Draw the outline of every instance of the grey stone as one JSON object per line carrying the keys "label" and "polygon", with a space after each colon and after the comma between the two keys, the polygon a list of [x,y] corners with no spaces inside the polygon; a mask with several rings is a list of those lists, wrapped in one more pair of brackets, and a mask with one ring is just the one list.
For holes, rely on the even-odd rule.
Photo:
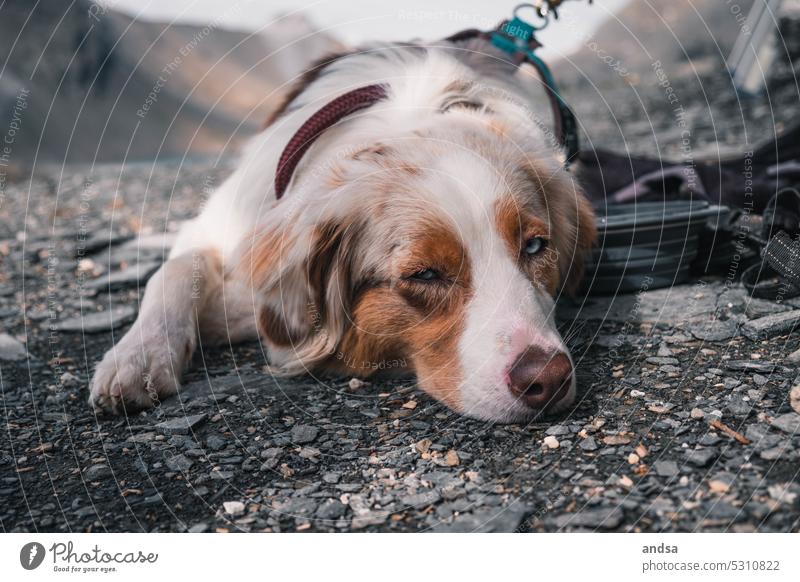
{"label": "grey stone", "polygon": [[265,459],[269,459],[278,458],[283,453],[283,449],[279,447],[271,447],[263,450],[260,454],[261,458]]}
{"label": "grey stone", "polygon": [[206,447],[213,451],[217,451],[223,449],[227,444],[227,440],[221,436],[212,434],[206,438]]}
{"label": "grey stone", "polygon": [[730,396],[726,405],[727,409],[735,416],[740,417],[744,417],[748,415],[752,409],[752,403],[744,400],[742,395],[735,394]]}
{"label": "grey stone", "polygon": [[651,290],[634,294],[620,294],[607,298],[587,298],[581,302],[579,306],[572,306],[566,303],[559,304],[560,316],[569,317],[579,317],[584,320],[598,320],[623,323],[630,322],[649,323],[682,322],[703,319],[716,310],[717,297],[724,287],[721,283],[707,286],[699,298],[690,286],[678,286],[670,288]]}
{"label": "grey stone", "polygon": [[185,416],[173,419],[156,424],[155,428],[165,434],[188,434],[200,425],[206,420],[207,416],[204,412],[203,414]]}
{"label": "grey stone", "polygon": [[715,501],[706,505],[708,518],[719,520],[732,520],[738,517],[741,517],[741,510],[724,501],[715,500]]}
{"label": "grey stone", "polygon": [[84,471],[84,475],[85,479],[89,481],[93,481],[97,480],[104,479],[111,476],[112,474],[111,468],[105,464],[96,464],[91,466]]}
{"label": "grey stone", "polygon": [[250,374],[229,374],[224,376],[214,377],[188,383],[181,388],[177,397],[164,403],[164,409],[179,409],[187,402],[206,399],[222,399],[230,395],[238,395],[251,388],[264,387],[264,377]]}
{"label": "grey stone", "polygon": [[706,322],[692,326],[689,330],[695,338],[710,342],[715,342],[726,341],[738,335],[739,331],[739,324],[731,319],[726,321],[716,321]]}
{"label": "grey stone", "polygon": [[381,525],[387,521],[389,514],[387,511],[376,510],[372,511],[365,511],[360,513],[353,518],[350,523],[350,527],[354,530],[358,530],[368,526],[377,525]]}
{"label": "grey stone", "polygon": [[562,436],[572,434],[568,426],[562,424],[558,424],[550,427],[544,433],[549,436]]}
{"label": "grey stone", "polygon": [[165,463],[169,469],[179,472],[184,472],[189,470],[194,463],[191,459],[182,454],[179,454],[165,459]]}
{"label": "grey stone", "polygon": [[211,478],[215,480],[219,480],[228,481],[234,476],[234,471],[225,471],[217,469],[213,469],[210,473]]}
{"label": "grey stone", "polygon": [[761,318],[749,321],[742,326],[742,331],[744,335],[753,340],[764,339],[791,331],[800,323],[800,310],[794,310],[790,311],[768,315]]}
{"label": "grey stone", "polygon": [[720,442],[721,438],[717,434],[709,432],[700,437],[698,441],[699,444],[705,446],[714,446]]}
{"label": "grey stone", "polygon": [[294,444],[304,444],[312,442],[316,439],[319,433],[319,428],[309,425],[296,425],[291,430],[291,439]]}
{"label": "grey stone", "polygon": [[261,471],[265,471],[274,469],[280,463],[280,459],[276,457],[267,459],[264,463],[261,464],[260,469]]}
{"label": "grey stone", "polygon": [[665,357],[653,356],[646,359],[647,363],[663,366],[664,365],[679,365],[679,359],[672,357]]}
{"label": "grey stone", "polygon": [[662,477],[673,477],[679,474],[679,470],[676,461],[662,460],[661,461],[657,461],[652,465],[658,475]]}
{"label": "grey stone", "polygon": [[780,441],[782,437],[773,433],[765,426],[753,424],[748,426],[744,432],[745,435],[757,449],[769,448],[775,445]]}
{"label": "grey stone", "polygon": [[624,518],[624,514],[621,508],[615,507],[592,509],[587,509],[574,514],[564,514],[555,518],[555,525],[560,528],[571,527],[576,527],[611,530],[617,528],[622,522]]}
{"label": "grey stone", "polygon": [[686,455],[688,463],[698,467],[706,467],[712,460],[716,458],[717,454],[714,449],[704,448],[701,449],[687,450]]}
{"label": "grey stone", "polygon": [[168,254],[177,239],[177,233],[173,232],[159,232],[155,234],[141,235],[128,241],[120,247],[120,250],[126,249],[130,249],[138,251],[153,250],[163,254]]}
{"label": "grey stone", "polygon": [[617,348],[625,346],[637,346],[641,345],[645,342],[645,338],[641,336],[618,334],[599,334],[592,343],[595,345],[605,348]]}
{"label": "grey stone", "polygon": [[70,318],[60,321],[52,325],[53,330],[71,333],[97,333],[116,329],[135,320],[137,311],[133,306],[118,306],[106,311],[88,313],[78,317]]}
{"label": "grey stone", "polygon": [[280,504],[275,509],[285,517],[310,517],[316,513],[319,503],[313,499],[301,497],[294,497]]}
{"label": "grey stone", "polygon": [[594,437],[589,436],[583,440],[579,445],[580,448],[585,451],[593,451],[597,450],[598,446]]}
{"label": "grey stone", "polygon": [[322,478],[324,483],[333,484],[337,484],[341,478],[341,473],[329,472],[324,474]]}
{"label": "grey stone", "polygon": [[426,507],[426,506],[434,504],[441,500],[440,494],[436,490],[433,490],[407,496],[401,499],[401,503],[404,505],[419,509]]}
{"label": "grey stone", "polygon": [[102,292],[119,290],[144,286],[149,279],[162,264],[156,261],[149,261],[134,264],[123,270],[114,272],[89,282],[84,287]]}
{"label": "grey stone", "polygon": [[773,301],[751,297],[747,299],[745,310],[745,314],[748,319],[757,319],[768,315],[788,311],[790,308],[783,304]]}
{"label": "grey stone", "polygon": [[760,458],[764,460],[771,461],[777,460],[781,458],[793,456],[792,446],[790,442],[786,442],[779,446],[762,450],[759,454]]}
{"label": "grey stone", "polygon": [[800,434],[800,415],[793,412],[789,412],[774,418],[770,422],[771,426],[789,434]]}
{"label": "grey stone", "polygon": [[668,347],[666,343],[662,343],[659,347],[657,354],[658,357],[672,357],[674,352]]}
{"label": "grey stone", "polygon": [[6,333],[0,333],[0,360],[7,361],[17,361],[26,359],[28,357],[28,353],[24,345],[13,337]]}
{"label": "grey stone", "polygon": [[516,504],[506,508],[481,508],[469,513],[456,516],[451,523],[441,523],[435,526],[434,531],[444,533],[463,533],[474,532],[478,533],[511,532],[517,531],[523,528],[527,522],[524,521],[527,512]]}
{"label": "grey stone", "polygon": [[101,230],[92,236],[81,245],[80,251],[85,255],[89,255],[108,248],[122,243],[134,238],[130,235],[124,235],[116,234],[106,228]]}
{"label": "grey stone", "polygon": [[724,365],[727,370],[736,371],[769,373],[775,370],[778,365],[772,362],[753,360],[729,360]]}
{"label": "grey stone", "polygon": [[753,381],[756,385],[760,387],[765,385],[769,382],[769,378],[760,374],[756,373],[754,374],[753,375]]}
{"label": "grey stone", "polygon": [[316,512],[316,518],[332,520],[342,517],[347,512],[347,507],[338,500],[334,499],[328,499],[319,506]]}

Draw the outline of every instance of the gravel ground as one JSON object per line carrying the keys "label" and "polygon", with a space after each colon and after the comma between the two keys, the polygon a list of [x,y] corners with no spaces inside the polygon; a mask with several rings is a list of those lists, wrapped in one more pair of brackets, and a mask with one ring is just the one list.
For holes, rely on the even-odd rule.
{"label": "gravel ground", "polygon": [[[121,335],[135,314],[143,282],[162,259],[171,235],[231,168],[231,160],[38,169],[34,177],[8,185],[0,212],[0,377],[3,429],[0,433],[0,527],[4,531],[525,531],[797,531],[800,527],[800,388],[794,388],[800,336],[792,332],[800,319],[800,300],[777,304],[747,297],[740,286],[711,278],[678,287],[560,306],[560,320],[578,365],[579,403],[565,415],[525,425],[495,425],[458,417],[423,394],[410,382],[363,383],[345,378],[274,379],[264,372],[265,358],[258,342],[226,349],[199,350],[180,397],[164,402],[160,408],[128,418],[96,417],[86,405],[88,379],[97,360]],[[675,123],[666,112],[660,128],[649,125],[625,135],[629,144],[641,143]],[[775,109],[787,119],[797,112],[793,110]],[[749,115],[751,132],[760,115]]]}

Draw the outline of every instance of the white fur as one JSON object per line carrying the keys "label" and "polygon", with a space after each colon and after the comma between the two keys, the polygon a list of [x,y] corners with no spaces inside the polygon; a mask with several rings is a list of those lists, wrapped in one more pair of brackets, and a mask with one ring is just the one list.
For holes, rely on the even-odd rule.
{"label": "white fur", "polygon": [[[333,63],[270,128],[255,137],[246,148],[239,166],[211,197],[201,214],[182,228],[168,262],[148,286],[138,321],[98,366],[91,388],[93,405],[118,410],[121,398],[136,402],[168,395],[179,387],[178,379],[196,344],[197,310],[202,310],[216,318],[207,328],[235,329],[236,340],[253,337],[260,298],[225,280],[223,274],[239,260],[243,244],[259,225],[296,222],[300,240],[290,252],[305,255],[308,250],[308,233],[321,217],[351,212],[356,205],[369,203],[361,195],[335,192],[320,186],[327,170],[350,153],[378,142],[402,142],[427,133],[449,139],[448,126],[459,126],[461,133],[451,131],[454,141],[484,116],[478,111],[454,111],[445,118],[440,111],[450,97],[447,90],[455,80],[472,82],[469,92],[515,131],[514,147],[528,155],[535,155],[556,173],[560,168],[537,125],[531,121],[522,84],[497,68],[495,53],[483,61],[471,54],[468,65],[442,49],[406,49],[377,45],[371,51]],[[518,354],[531,344],[566,351],[553,322],[554,301],[530,283],[516,267],[494,226],[493,204],[507,189],[502,161],[485,159],[468,147],[446,143],[437,148],[431,137],[430,151],[415,152],[426,171],[425,185],[416,195],[438,208],[461,234],[471,260],[474,295],[467,308],[466,328],[459,342],[461,408],[467,414],[497,421],[513,421],[528,417],[532,412],[513,398],[506,384],[506,372]],[[304,156],[282,201],[276,201],[272,183],[279,156],[289,139],[312,113],[334,98],[356,87],[382,82],[388,89],[388,99],[343,121],[323,134]],[[199,288],[190,301],[186,285],[198,271],[194,258],[203,257]],[[391,258],[381,254],[383,240],[375,240],[374,251],[362,261],[391,263]],[[302,301],[297,289],[285,289],[280,301]],[[269,355],[279,360],[288,354],[272,348]],[[214,332],[200,326],[203,339]],[[574,381],[565,405],[574,398]],[[210,266],[217,254],[221,265]]]}

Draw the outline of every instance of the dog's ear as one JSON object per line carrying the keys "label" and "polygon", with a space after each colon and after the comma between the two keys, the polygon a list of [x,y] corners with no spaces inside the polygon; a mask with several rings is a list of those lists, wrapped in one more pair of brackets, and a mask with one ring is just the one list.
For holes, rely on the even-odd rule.
{"label": "dog's ear", "polygon": [[333,354],[345,331],[353,295],[354,270],[357,259],[355,251],[358,230],[353,223],[327,222],[312,226],[291,222],[277,227],[265,225],[250,239],[237,269],[252,284],[259,311],[258,323],[260,335],[274,348],[273,352],[282,354],[278,366],[288,372],[296,372],[312,366]]}
{"label": "dog's ear", "polygon": [[584,272],[584,261],[587,255],[595,244],[597,234],[594,212],[577,181],[561,167],[549,167],[532,161],[526,169],[536,191],[542,194],[545,209],[551,229],[551,241],[558,254],[558,266],[561,288],[573,297],[580,287]]}
{"label": "dog's ear", "polygon": [[570,236],[574,253],[569,257],[565,257],[567,264],[561,267],[561,271],[564,290],[571,296],[575,296],[580,287],[584,274],[584,260],[596,242],[597,232],[594,211],[580,188],[571,180],[575,184],[571,192],[566,195],[572,197],[568,212],[571,231]]}

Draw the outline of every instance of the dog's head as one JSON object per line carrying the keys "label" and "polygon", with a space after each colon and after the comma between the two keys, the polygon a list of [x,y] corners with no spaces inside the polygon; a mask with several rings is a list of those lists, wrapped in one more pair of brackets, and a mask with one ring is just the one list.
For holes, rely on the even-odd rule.
{"label": "dog's head", "polygon": [[251,275],[258,297],[263,299],[259,325],[273,361],[290,373],[323,367],[360,375],[401,366],[416,374],[421,389],[458,412],[480,418],[503,422],[523,420],[542,410],[556,410],[571,404],[576,390],[572,361],[554,322],[554,298],[564,289],[574,288],[581,276],[582,256],[595,239],[593,212],[572,179],[551,156],[535,149],[498,119],[464,110],[405,136],[365,146],[335,151],[292,187],[249,242],[241,265]]}

